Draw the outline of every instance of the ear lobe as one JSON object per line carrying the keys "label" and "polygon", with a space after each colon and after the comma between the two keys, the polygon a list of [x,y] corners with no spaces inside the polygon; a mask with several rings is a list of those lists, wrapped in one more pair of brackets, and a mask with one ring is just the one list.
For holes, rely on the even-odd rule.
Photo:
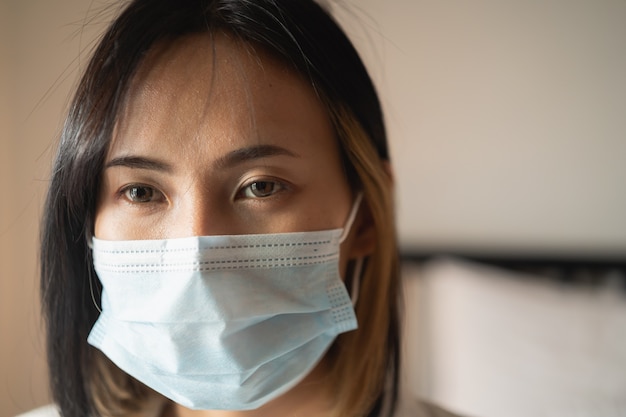
{"label": "ear lobe", "polygon": [[349,252],[349,258],[352,259],[365,257],[371,255],[376,247],[376,240],[377,234],[373,219],[368,205],[364,202],[361,210],[354,223],[353,227],[354,229]]}

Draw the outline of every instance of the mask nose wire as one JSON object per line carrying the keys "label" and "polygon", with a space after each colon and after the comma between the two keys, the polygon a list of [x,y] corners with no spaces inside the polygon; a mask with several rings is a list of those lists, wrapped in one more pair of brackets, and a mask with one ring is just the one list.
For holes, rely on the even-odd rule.
{"label": "mask nose wire", "polygon": [[356,197],[348,217],[344,226],[343,231],[339,239],[339,244],[343,243],[349,234],[351,228],[358,213],[362,199],[363,199],[363,193],[359,192]]}

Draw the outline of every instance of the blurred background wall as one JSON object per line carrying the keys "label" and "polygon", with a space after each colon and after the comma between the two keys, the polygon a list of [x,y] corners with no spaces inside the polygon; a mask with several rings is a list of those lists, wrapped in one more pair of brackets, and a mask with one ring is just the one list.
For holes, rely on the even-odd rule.
{"label": "blurred background wall", "polygon": [[352,12],[340,16],[352,29],[382,92],[393,149],[398,185],[400,235],[405,248],[418,250],[457,249],[485,252],[588,254],[626,253],[626,193],[622,192],[626,169],[626,47],[626,3],[622,0],[551,0],[547,1],[485,0],[472,1],[360,0]]}
{"label": "blurred background wall", "polygon": [[77,69],[82,60],[81,49],[87,48],[97,29],[97,23],[89,24],[83,29],[87,9],[99,7],[99,3],[82,0],[0,0],[0,184],[2,192],[0,199],[0,417],[10,416],[48,402],[47,380],[44,363],[45,351],[38,299],[37,252],[38,224],[56,141],[68,100],[69,91],[76,81]]}
{"label": "blurred background wall", "polygon": [[[491,254],[608,257],[626,258],[626,193],[622,192],[626,171],[626,3],[622,0],[479,1],[355,0],[348,2],[329,1],[363,54],[381,93],[386,112],[396,172],[400,233],[404,250],[420,252],[457,251]],[[90,18],[107,2],[84,0],[0,0],[0,280],[0,417],[10,416],[48,402],[37,288],[37,249],[38,222],[55,143],[71,89],[93,39],[102,27],[103,17]]]}

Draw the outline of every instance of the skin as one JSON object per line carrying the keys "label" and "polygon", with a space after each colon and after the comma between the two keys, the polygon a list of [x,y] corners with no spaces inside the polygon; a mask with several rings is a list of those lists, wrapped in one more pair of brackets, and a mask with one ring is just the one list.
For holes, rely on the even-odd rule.
{"label": "skin", "polygon": [[[325,108],[310,85],[293,71],[263,52],[222,34],[205,35],[187,37],[155,48],[147,55],[136,76],[106,159],[95,222],[95,237],[108,240],[159,239],[203,235],[274,233],[325,230],[343,227],[355,198],[342,167],[339,147]],[[172,416],[321,416],[328,411],[330,401],[329,384],[324,382],[325,366],[323,362],[294,389],[254,411],[193,411],[173,403],[165,412]],[[341,246],[340,273],[344,275],[349,261],[370,254],[375,244],[374,232],[363,204],[348,237]]]}

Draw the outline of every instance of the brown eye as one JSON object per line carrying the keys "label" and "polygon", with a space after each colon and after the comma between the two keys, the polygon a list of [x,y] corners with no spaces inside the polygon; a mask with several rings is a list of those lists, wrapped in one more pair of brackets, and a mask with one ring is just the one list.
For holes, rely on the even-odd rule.
{"label": "brown eye", "polygon": [[146,203],[154,201],[156,196],[158,192],[154,190],[154,188],[148,186],[138,185],[133,185],[128,187],[123,190],[123,194],[126,199],[133,203]]}
{"label": "brown eye", "polygon": [[268,197],[282,190],[284,187],[281,183],[274,181],[256,181],[248,184],[242,191],[243,197],[248,198],[263,198]]}

